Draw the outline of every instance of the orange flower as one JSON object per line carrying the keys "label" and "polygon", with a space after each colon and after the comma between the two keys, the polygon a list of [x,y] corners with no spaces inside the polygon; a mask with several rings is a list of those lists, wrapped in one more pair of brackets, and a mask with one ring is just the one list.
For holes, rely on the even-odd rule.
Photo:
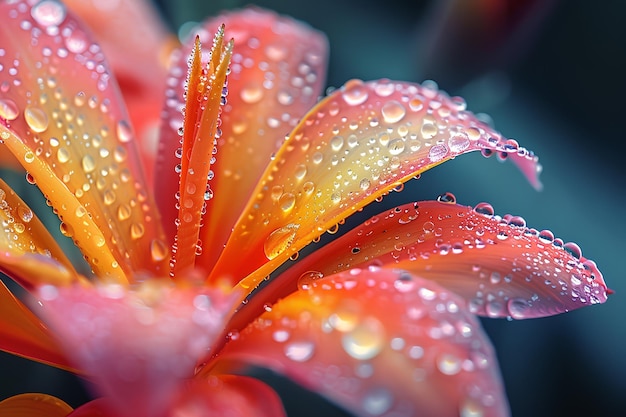
{"label": "orange flower", "polygon": [[[0,289],[0,349],[79,373],[94,383],[96,393],[104,397],[73,410],[59,399],[42,394],[23,394],[0,402],[1,415],[94,416],[285,415],[279,397],[262,382],[239,373],[247,365],[264,366],[281,373],[358,415],[500,416],[509,413],[494,354],[474,314],[496,317],[524,318],[546,316],[606,300],[607,288],[595,264],[582,256],[579,246],[558,240],[549,232],[530,229],[519,216],[496,216],[488,203],[471,208],[457,205],[452,194],[444,194],[436,201],[413,203],[383,213],[285,269],[278,268],[353,213],[431,167],[468,152],[495,153],[516,163],[535,186],[539,187],[537,157],[476,119],[460,98],[450,98],[432,83],[421,85],[387,80],[351,81],[316,104],[323,85],[327,45],[323,35],[298,22],[256,8],[230,13],[206,22],[188,44],[173,53],[166,88],[153,188],[146,183],[133,128],[102,50],[74,15],[58,0],[3,2],[0,6],[0,132],[4,151],[16,156],[61,220],[61,230],[77,244],[93,273],[80,275],[27,205],[5,183],[0,183],[0,204],[3,229],[0,235],[0,268],[38,300],[28,309],[3,285]],[[209,54],[200,45],[213,42]]]}

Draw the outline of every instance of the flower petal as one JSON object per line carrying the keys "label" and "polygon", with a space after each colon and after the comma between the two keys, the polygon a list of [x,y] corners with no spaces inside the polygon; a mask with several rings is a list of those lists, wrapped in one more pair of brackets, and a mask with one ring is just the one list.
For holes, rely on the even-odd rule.
{"label": "flower petal", "polygon": [[54,239],[32,211],[4,181],[0,179],[0,218],[4,227],[0,235],[0,271],[7,274],[27,288],[37,285],[42,279],[46,282],[53,282],[58,285],[68,283],[77,279],[78,275],[72,265]]}
{"label": "flower petal", "polygon": [[65,0],[65,4],[92,30],[110,64],[112,70],[119,85],[138,139],[140,152],[148,183],[152,183],[152,173],[156,153],[160,115],[165,88],[167,57],[171,49],[178,44],[174,36],[170,34],[154,8],[148,1],[138,0],[126,0],[111,2],[104,2],[77,0]]}
{"label": "flower petal", "polygon": [[24,357],[67,370],[72,370],[60,347],[46,326],[10,292],[4,283],[0,281],[0,350]]}
{"label": "flower petal", "polygon": [[7,399],[0,401],[0,414],[4,417],[65,417],[72,411],[72,407],[56,397],[45,394],[37,393],[29,393],[27,394],[22,394],[7,398]]}
{"label": "flower petal", "polygon": [[113,284],[97,288],[73,286],[60,287],[44,286],[39,290],[44,313],[59,336],[66,352],[71,353],[70,359],[94,381],[99,392],[109,399],[116,412],[124,416],[153,415],[171,404],[183,379],[192,375],[197,360],[206,353],[223,327],[225,318],[233,303],[232,295],[225,295],[222,291],[203,288],[191,288],[173,287],[170,282],[149,281],[131,290],[121,285]]}
{"label": "flower petal", "polygon": [[[55,208],[93,268],[100,275],[121,278],[131,275],[130,271],[156,274],[167,267],[167,259],[151,256],[151,248],[163,239],[158,215],[144,182],[131,128],[117,88],[99,47],[63,4],[55,0],[34,3],[22,1],[0,3],[1,20],[0,35],[3,40],[3,53],[0,59],[0,82],[5,86],[0,92],[3,111],[1,129],[5,145],[28,171]],[[112,260],[102,255],[108,247],[111,251]]]}
{"label": "flower petal", "polygon": [[[450,98],[430,84],[422,85],[383,80],[365,83],[353,80],[318,104],[298,125],[272,161],[235,227],[222,256],[213,272],[214,279],[231,273],[235,282],[254,271],[253,275],[241,283],[242,287],[253,288],[281,263],[315,238],[370,202],[382,196],[409,179],[432,167],[467,152],[479,150],[507,155],[533,170],[532,182],[538,171],[537,158],[513,141],[505,139],[466,110],[462,99]],[[241,252],[247,254],[247,262],[239,262]],[[240,267],[233,271],[233,264]]]}
{"label": "flower petal", "polygon": [[208,416],[259,417],[277,417],[286,416],[280,398],[270,387],[258,380],[246,376],[224,375],[208,376],[203,379],[197,378],[190,382],[183,390],[181,396],[174,405],[171,410],[172,415]]}
{"label": "flower petal", "polygon": [[[594,262],[583,257],[580,248],[574,243],[564,243],[548,231],[539,232],[526,227],[523,218],[516,216],[494,216],[492,207],[484,202],[473,208],[452,203],[453,197],[447,193],[441,199],[449,202],[427,201],[404,205],[374,217],[303,259],[264,288],[258,298],[266,304],[296,290],[298,278],[302,276],[305,282],[311,277],[327,275],[351,268],[372,265],[404,269],[431,280],[466,298],[473,313],[490,317],[508,317],[519,319],[548,316],[606,301],[608,289]],[[249,304],[251,310],[262,311],[254,296]]]}
{"label": "flower petal", "polygon": [[[206,22],[197,33],[204,44],[211,43],[213,35],[221,24],[225,24],[225,39],[233,38],[235,42],[228,83],[227,104],[221,108],[221,134],[217,141],[217,149],[208,198],[201,239],[205,246],[213,249],[203,251],[200,261],[208,271],[215,260],[228,237],[235,222],[246,204],[257,181],[270,160],[270,155],[275,152],[301,116],[314,105],[324,84],[324,74],[327,51],[327,43],[324,35],[296,21],[254,7],[221,15]],[[175,150],[180,147],[179,129],[182,125],[181,110],[183,106],[184,77],[187,72],[187,60],[192,48],[192,37],[186,47],[178,53],[170,77],[159,155],[159,172],[173,172],[180,159],[175,157]],[[155,187],[159,204],[164,220],[164,227],[173,232],[178,178],[160,177]]]}
{"label": "flower petal", "polygon": [[[463,415],[500,416],[507,415],[507,406],[494,353],[476,318],[467,312],[465,301],[434,283],[400,271],[371,268],[364,270],[353,270],[310,282],[306,290],[299,291],[280,301],[227,345],[218,358],[224,361],[237,361],[270,368],[321,394],[359,416],[419,415],[424,416],[456,416]],[[232,367],[232,363],[221,364],[214,371]]]}

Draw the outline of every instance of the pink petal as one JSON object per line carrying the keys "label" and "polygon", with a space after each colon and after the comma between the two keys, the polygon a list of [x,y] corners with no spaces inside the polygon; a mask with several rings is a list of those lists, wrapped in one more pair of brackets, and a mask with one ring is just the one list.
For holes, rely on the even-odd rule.
{"label": "pink petal", "polygon": [[[466,298],[473,313],[491,317],[510,317],[518,319],[548,316],[606,301],[608,291],[602,276],[594,262],[583,257],[579,247],[572,243],[564,243],[547,231],[540,232],[526,227],[523,218],[511,216],[493,216],[493,207],[483,202],[474,209],[448,202],[424,201],[401,206],[374,217],[303,259],[277,278],[244,309],[252,309],[246,314],[255,315],[253,310],[261,311],[260,302],[266,303],[295,291],[298,278],[312,276],[312,271],[320,275],[328,275],[351,268],[372,265],[405,269],[417,275],[431,280]],[[449,193],[441,199],[454,199]]]}
{"label": "pink petal", "polygon": [[[464,102],[457,98],[452,99],[432,86],[382,80],[365,83],[353,80],[318,104],[292,132],[269,166],[237,224],[211,276],[215,279],[231,276],[235,282],[251,273],[240,285],[244,288],[253,288],[279,265],[325,231],[334,227],[351,214],[424,171],[462,154],[475,150],[494,151],[520,161],[521,166],[533,168],[533,181],[538,171],[537,158],[513,141],[505,139],[466,110]],[[246,253],[246,262],[240,262],[241,253]]]}
{"label": "pink petal", "polygon": [[[221,114],[221,130],[213,167],[214,177],[209,183],[212,197],[208,202],[201,239],[205,247],[213,248],[202,253],[201,262],[208,270],[219,254],[214,248],[221,248],[230,234],[233,225],[250,197],[252,191],[270,158],[302,115],[314,105],[323,88],[327,49],[326,40],[322,34],[297,21],[258,8],[250,8],[221,15],[205,22],[197,32],[204,45],[210,45],[219,26],[225,23],[225,40],[233,38],[235,42],[228,84],[227,102]],[[182,125],[183,92],[188,60],[193,44],[193,35],[184,48],[176,53],[168,84],[167,98],[160,141],[158,172],[172,173],[181,160],[175,156],[176,149],[180,147],[179,129]],[[164,217],[164,225],[170,236],[174,236],[175,195],[178,190],[178,180],[176,175],[160,177],[155,185],[159,206]]]}
{"label": "pink petal", "polygon": [[57,332],[69,358],[95,382],[98,392],[106,397],[116,412],[123,416],[159,416],[174,400],[183,379],[192,375],[197,360],[206,353],[223,327],[225,316],[232,307],[232,296],[228,296],[220,291],[202,288],[177,288],[165,283],[151,281],[131,290],[119,285],[110,285],[97,288],[43,286],[40,291],[46,317]]}
{"label": "pink petal", "polygon": [[507,406],[494,353],[476,318],[467,312],[466,304],[461,298],[434,283],[400,271],[371,268],[346,272],[309,282],[304,290],[299,291],[280,301],[227,345],[220,355],[217,370],[234,366],[239,362],[270,368],[317,392],[359,416],[384,416],[411,415],[444,417],[462,415],[507,416]]}
{"label": "pink petal", "polygon": [[157,274],[167,267],[167,257],[153,256],[152,247],[163,245],[159,217],[145,184],[132,130],[117,86],[100,48],[93,40],[89,33],[62,3],[55,1],[31,2],[30,1],[0,2],[0,35],[4,41],[0,58],[0,129],[5,148],[1,151],[13,153],[38,185],[63,221],[66,234],[72,237],[99,276],[110,276],[122,280],[139,272]]}

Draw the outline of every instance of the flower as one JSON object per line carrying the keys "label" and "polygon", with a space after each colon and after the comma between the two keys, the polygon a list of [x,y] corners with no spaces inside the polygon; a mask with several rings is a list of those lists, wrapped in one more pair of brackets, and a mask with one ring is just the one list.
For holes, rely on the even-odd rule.
{"label": "flower", "polygon": [[[533,230],[519,216],[497,216],[485,202],[473,208],[457,205],[453,194],[442,194],[438,200],[410,203],[374,217],[296,263],[278,269],[326,231],[334,231],[346,217],[428,169],[464,153],[478,150],[512,160],[537,188],[538,159],[515,141],[506,139],[468,112],[462,99],[449,97],[432,83],[416,84],[383,80],[367,82],[352,80],[316,104],[322,86],[327,45],[321,34],[297,22],[256,8],[235,12],[207,21],[187,45],[173,52],[166,87],[153,188],[147,185],[140,160],[148,161],[140,148],[102,50],[70,10],[56,0],[2,2],[0,6],[0,137],[6,149],[26,168],[29,181],[37,184],[61,220],[61,231],[76,242],[92,272],[80,274],[31,210],[5,183],[0,184],[3,230],[0,236],[0,268],[38,300],[28,308],[1,286],[0,349],[86,375],[103,397],[73,410],[60,400],[43,394],[24,394],[0,402],[3,415],[43,414],[83,416],[96,414],[128,416],[203,415],[285,415],[279,397],[262,382],[240,373],[244,365],[264,366],[279,372],[358,415],[507,415],[507,406],[494,354],[474,315],[517,318],[540,317],[606,301],[607,287],[595,264],[584,258],[576,243],[563,243],[550,232]],[[200,45],[213,42],[209,54]]]}

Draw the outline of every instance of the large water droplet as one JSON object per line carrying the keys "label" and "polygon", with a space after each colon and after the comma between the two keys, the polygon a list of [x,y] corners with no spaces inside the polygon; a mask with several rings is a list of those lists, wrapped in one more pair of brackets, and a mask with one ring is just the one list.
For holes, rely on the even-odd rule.
{"label": "large water droplet", "polygon": [[13,100],[7,99],[0,99],[0,117],[8,121],[12,121],[12,120],[16,119],[19,114],[19,110],[16,104]]}
{"label": "large water droplet", "polygon": [[27,106],[24,112],[24,116],[26,121],[28,125],[34,132],[39,133],[44,132],[48,128],[49,122],[48,116],[45,111],[40,108],[32,106]]}
{"label": "large water droplet", "polygon": [[91,155],[86,155],[82,158],[81,163],[81,165],[85,173],[90,173],[94,171],[96,167],[95,161]]}
{"label": "large water droplet", "polygon": [[162,240],[158,239],[152,239],[150,246],[151,256],[153,261],[157,262],[161,261],[167,257],[169,253],[168,247]]}
{"label": "large water droplet", "polygon": [[511,317],[515,319],[522,319],[526,318],[530,307],[528,303],[524,299],[520,298],[514,298],[507,301],[507,306],[508,312]]}
{"label": "large water droplet", "polygon": [[66,8],[61,2],[54,0],[42,0],[31,9],[31,14],[35,21],[44,27],[53,26],[57,26],[62,23],[66,16]]}
{"label": "large water droplet", "polygon": [[343,86],[343,91],[342,96],[347,104],[354,106],[359,105],[363,103],[367,100],[368,96],[368,92],[362,81],[358,80],[351,80]]}
{"label": "large water droplet", "polygon": [[469,139],[467,135],[463,133],[453,134],[448,140],[448,145],[451,151],[454,152],[459,153],[465,150],[469,147],[470,143]]}
{"label": "large water droplet", "polygon": [[299,289],[304,291],[309,290],[315,281],[322,278],[324,276],[321,272],[317,271],[309,271],[302,274],[298,279],[297,284]]}
{"label": "large water droplet", "polygon": [[120,120],[117,124],[116,129],[117,137],[120,142],[125,143],[131,141],[133,137],[132,129],[129,123],[125,120]]}
{"label": "large water droplet", "polygon": [[264,244],[264,251],[267,258],[271,260],[275,258],[289,248],[295,238],[299,225],[292,223],[274,230],[267,238]]}
{"label": "large water droplet", "polygon": [[280,196],[280,197],[278,201],[280,207],[283,212],[288,212],[292,210],[295,205],[296,198],[295,198],[294,194],[290,193],[285,193]]}
{"label": "large water droplet", "polygon": [[394,100],[392,100],[387,102],[382,106],[381,111],[383,118],[386,122],[391,124],[396,123],[403,119],[406,113],[406,109],[402,104]]}
{"label": "large water droplet", "polygon": [[373,317],[369,317],[360,323],[353,329],[342,337],[342,345],[345,351],[353,358],[361,360],[368,360],[373,358],[381,352],[384,344],[384,329],[381,323]]}
{"label": "large water droplet", "polygon": [[438,144],[431,147],[429,151],[429,158],[432,162],[436,162],[441,160],[442,159],[447,155],[448,151],[448,150],[445,145]]}

